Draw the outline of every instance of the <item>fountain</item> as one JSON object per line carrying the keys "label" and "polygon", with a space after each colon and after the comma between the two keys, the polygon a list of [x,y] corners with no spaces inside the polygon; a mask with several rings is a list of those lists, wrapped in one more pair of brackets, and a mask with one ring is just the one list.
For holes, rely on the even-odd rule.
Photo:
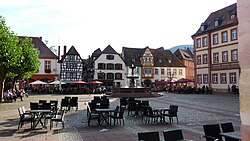
{"label": "fountain", "polygon": [[133,63],[130,67],[131,71],[131,75],[127,75],[126,78],[128,78],[130,80],[129,87],[121,87],[123,88],[117,87],[113,87],[112,94],[111,96],[114,97],[139,97],[137,98],[142,97],[154,97],[155,95],[156,94],[151,94],[151,88],[137,87],[135,81],[135,80],[139,78],[139,76],[137,75],[135,75],[135,71],[136,65],[135,67]]}

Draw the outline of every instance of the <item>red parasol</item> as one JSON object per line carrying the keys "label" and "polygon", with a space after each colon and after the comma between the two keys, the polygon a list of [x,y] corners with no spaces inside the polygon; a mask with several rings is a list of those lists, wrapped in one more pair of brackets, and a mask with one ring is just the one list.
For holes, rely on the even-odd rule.
{"label": "red parasol", "polygon": [[182,83],[195,82],[192,80],[184,78],[182,78],[178,80],[174,83]]}
{"label": "red parasol", "polygon": [[103,84],[103,82],[95,80],[93,81],[87,82],[87,84]]}
{"label": "red parasol", "polygon": [[75,81],[70,84],[85,84],[87,83],[81,80],[77,80],[79,81]]}

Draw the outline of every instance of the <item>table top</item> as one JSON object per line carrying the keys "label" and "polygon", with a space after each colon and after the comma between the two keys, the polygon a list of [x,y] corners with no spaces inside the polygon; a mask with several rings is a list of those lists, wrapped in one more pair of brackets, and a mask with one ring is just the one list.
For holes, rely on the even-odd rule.
{"label": "table top", "polygon": [[50,110],[44,110],[41,109],[37,110],[27,110],[27,112],[34,113],[48,113],[52,111]]}
{"label": "table top", "polygon": [[235,139],[240,140],[241,140],[241,136],[240,132],[235,132],[237,131],[233,132],[220,133],[221,136],[223,136]]}
{"label": "table top", "polygon": [[115,109],[111,109],[107,108],[109,109],[96,109],[97,112],[111,112],[115,111]]}

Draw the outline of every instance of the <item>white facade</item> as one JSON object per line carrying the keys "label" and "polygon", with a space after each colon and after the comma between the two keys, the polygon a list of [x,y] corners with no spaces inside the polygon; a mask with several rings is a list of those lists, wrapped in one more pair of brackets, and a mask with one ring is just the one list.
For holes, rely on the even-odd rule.
{"label": "white facade", "polygon": [[[117,54],[102,54],[95,60],[94,67],[94,71],[95,69],[94,75],[94,79],[98,79],[98,73],[104,73],[105,75],[105,79],[107,79],[107,75],[108,73],[111,74],[111,73],[114,74],[114,81],[115,85],[119,84],[120,82],[120,86],[123,87],[125,86],[125,81],[126,77],[125,75],[126,69],[125,64],[121,57]],[[111,64],[115,65],[117,64],[121,64],[121,69],[107,69],[107,64]],[[117,79],[115,78],[117,73],[121,73],[122,74],[122,78],[121,79]],[[105,68],[100,69],[99,67],[98,69],[98,64],[104,64]],[[107,59],[107,56],[114,56],[113,59]]]}
{"label": "white facade", "polygon": [[[172,78],[177,80],[182,78],[186,78],[186,68],[184,67],[154,67],[154,79],[153,77],[152,82],[159,81],[167,81],[167,80]],[[157,74],[156,70],[157,68],[158,72]]]}
{"label": "white facade", "polygon": [[39,59],[39,60],[41,64],[40,64],[38,73],[35,74],[45,74],[45,70],[46,64],[45,66],[46,62],[45,64],[46,60],[48,62],[50,62],[51,67],[50,65],[51,71],[49,74],[59,74],[60,72],[60,66],[57,60],[58,59]]}

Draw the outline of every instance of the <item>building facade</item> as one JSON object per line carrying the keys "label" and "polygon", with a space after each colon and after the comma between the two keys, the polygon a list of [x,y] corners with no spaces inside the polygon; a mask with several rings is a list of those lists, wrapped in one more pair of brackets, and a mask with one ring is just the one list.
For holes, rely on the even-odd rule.
{"label": "building facade", "polygon": [[[59,65],[57,61],[58,61],[58,56],[57,56],[43,43],[42,38],[43,37],[27,37],[32,39],[32,42],[34,45],[40,52],[39,56],[39,60],[41,64],[37,73],[36,73],[30,78],[29,82],[37,80],[40,80],[48,82],[52,81],[58,78],[59,76],[60,71],[59,70]],[[22,36],[20,36],[20,38],[25,38]]]}
{"label": "building facade", "polygon": [[232,85],[238,86],[239,82],[240,67],[238,60],[238,32],[237,5],[233,3],[232,5],[211,13],[209,17],[203,22],[198,30],[192,37],[194,41],[195,68],[195,77],[196,87],[202,87],[205,85],[213,88],[214,91],[221,93],[231,92]]}
{"label": "building facade", "polygon": [[185,76],[186,74],[185,78],[192,80],[194,80],[194,56],[192,52],[189,48],[185,49],[177,49],[174,53],[176,56],[182,63],[183,64],[186,66],[186,72]]}
{"label": "building facade", "polygon": [[83,60],[80,55],[77,51],[73,45],[66,54],[66,46],[64,46],[64,53],[59,61],[60,65],[60,80],[64,82],[69,83],[80,80],[84,79],[83,78]]}
{"label": "building facade", "polygon": [[164,50],[162,46],[162,48],[154,49],[150,49],[149,47],[143,48],[133,48],[123,47],[123,50],[122,55],[128,68],[127,70],[131,70],[129,69],[132,64],[136,66],[136,71],[137,73],[140,77],[136,81],[137,86],[142,86],[147,83],[146,81],[154,82],[161,81],[165,81],[175,79],[185,78],[185,72],[186,68],[174,54],[169,50]]}
{"label": "building facade", "polygon": [[103,85],[107,87],[107,89],[111,89],[113,85],[114,86],[123,87],[125,86],[125,64],[123,60],[119,54],[109,45],[102,51],[99,49],[95,50],[92,54],[92,56],[88,58],[84,71],[85,80],[87,81],[98,80],[104,83]]}

